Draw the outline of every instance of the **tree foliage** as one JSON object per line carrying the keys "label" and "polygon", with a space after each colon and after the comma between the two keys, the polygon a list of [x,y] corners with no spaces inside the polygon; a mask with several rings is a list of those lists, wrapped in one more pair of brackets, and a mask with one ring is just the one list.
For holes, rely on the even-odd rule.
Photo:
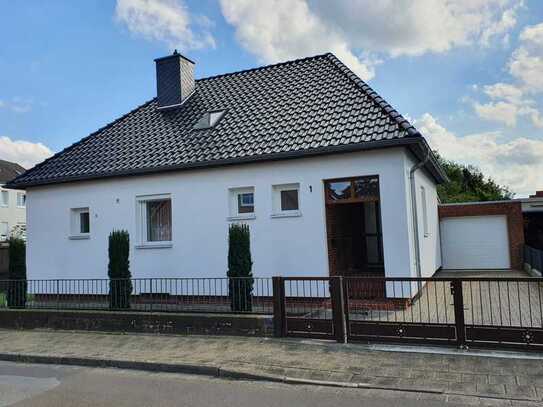
{"label": "tree foliage", "polygon": [[252,261],[250,249],[250,233],[248,225],[231,224],[229,230],[228,270],[227,275],[229,278],[229,294],[232,311],[243,311],[247,312],[252,310],[252,295],[254,280],[252,277]]}
{"label": "tree foliage", "polygon": [[492,179],[486,176],[475,166],[462,164],[442,158],[436,154],[440,163],[451,181],[438,186],[438,194],[442,203],[466,202],[475,201],[495,201],[511,199],[514,195],[506,186],[502,186],[498,184]]}
{"label": "tree foliage", "polygon": [[130,296],[132,291],[131,274],[129,268],[129,235],[127,231],[120,230],[114,231],[109,236],[109,243],[108,252],[109,256],[108,271],[108,275],[110,279],[110,308],[117,309],[125,309],[130,308]]}

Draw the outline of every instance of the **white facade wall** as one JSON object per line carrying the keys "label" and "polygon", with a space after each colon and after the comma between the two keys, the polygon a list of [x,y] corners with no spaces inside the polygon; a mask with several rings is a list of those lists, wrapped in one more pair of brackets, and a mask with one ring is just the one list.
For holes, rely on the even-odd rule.
{"label": "white facade wall", "polygon": [[[380,150],[206,169],[72,183],[30,188],[27,192],[28,242],[27,259],[29,279],[76,278],[107,278],[107,238],[112,229],[127,229],[132,239],[130,257],[132,277],[137,278],[166,277],[225,277],[227,265],[227,242],[229,207],[229,188],[255,186],[255,219],[244,221],[250,225],[254,276],[288,275],[293,276],[328,276],[328,268],[323,179],[379,174],[385,268],[387,276],[398,277],[413,275],[412,269],[410,229],[410,209],[406,171],[407,155],[403,147]],[[151,194],[172,194],[172,248],[136,249],[136,197]],[[300,183],[300,217],[272,218],[272,184]],[[423,245],[424,273],[429,276],[440,262],[438,255],[437,206],[434,196],[431,205],[433,235]],[[70,240],[70,208],[90,207],[90,239]],[[420,182],[428,185],[428,192],[436,192],[432,182],[419,175]]]}
{"label": "white facade wall", "polygon": [[[415,172],[415,186],[417,205],[418,228],[421,268],[421,277],[425,278],[430,277],[442,266],[439,223],[438,204],[439,202],[436,183],[424,169],[420,169]],[[409,184],[409,174],[410,170],[417,162],[410,156],[406,154],[406,173],[407,193],[409,201],[409,226],[412,232],[411,195],[411,188]],[[411,239],[410,245],[411,255],[411,275],[417,278],[414,244]],[[422,197],[422,188],[424,188],[426,198],[427,228],[427,232],[425,235],[424,226],[424,215]],[[413,234],[411,231],[410,237],[412,240]]]}

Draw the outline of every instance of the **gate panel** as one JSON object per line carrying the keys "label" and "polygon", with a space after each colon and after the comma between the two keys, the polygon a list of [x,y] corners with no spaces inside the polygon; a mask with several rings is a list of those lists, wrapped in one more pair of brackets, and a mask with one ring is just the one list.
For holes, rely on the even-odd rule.
{"label": "gate panel", "polygon": [[464,301],[464,313],[466,328],[466,344],[473,346],[508,347],[539,350],[543,350],[543,279],[539,278],[495,279],[485,278],[487,279],[464,279],[462,285]]}
{"label": "gate panel", "polygon": [[327,277],[323,278],[305,277],[284,277],[284,307],[285,323],[284,332],[285,336],[318,338],[323,339],[340,339],[343,335],[340,317],[344,311],[341,302],[341,297],[336,294],[341,288],[341,277]]}
{"label": "gate panel", "polygon": [[348,340],[353,341],[384,341],[407,342],[447,343],[456,343],[458,339],[450,280],[424,279],[409,279],[374,277],[347,277],[345,281],[345,292],[347,296],[347,310]]}

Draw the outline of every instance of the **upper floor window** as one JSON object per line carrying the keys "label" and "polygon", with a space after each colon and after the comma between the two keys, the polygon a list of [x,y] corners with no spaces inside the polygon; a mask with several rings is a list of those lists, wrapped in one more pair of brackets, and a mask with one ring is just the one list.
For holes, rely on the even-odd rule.
{"label": "upper floor window", "polygon": [[17,206],[20,207],[25,207],[26,205],[26,194],[22,192],[18,192],[17,195]]}
{"label": "upper floor window", "polygon": [[71,228],[70,238],[74,239],[87,238],[90,236],[90,212],[88,206],[83,208],[75,208],[71,209],[71,217],[70,230]]}
{"label": "upper floor window", "polygon": [[0,192],[0,206],[5,207],[9,206],[9,191],[3,190],[1,191]]}
{"label": "upper floor window", "polygon": [[143,247],[167,247],[171,246],[172,240],[172,212],[171,197],[167,194],[161,195],[143,196],[137,198],[138,214],[138,235],[139,245]]}

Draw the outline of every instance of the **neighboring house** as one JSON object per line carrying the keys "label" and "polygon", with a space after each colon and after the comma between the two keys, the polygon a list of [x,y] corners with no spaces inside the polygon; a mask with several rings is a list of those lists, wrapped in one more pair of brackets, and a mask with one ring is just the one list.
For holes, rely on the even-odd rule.
{"label": "neighboring house", "polygon": [[20,234],[19,231],[25,229],[26,221],[26,194],[24,190],[11,190],[3,187],[4,185],[18,176],[25,172],[24,168],[18,164],[0,159],[0,241],[6,241],[13,232]]}
{"label": "neighboring house", "polygon": [[[405,119],[333,55],[328,54],[196,80],[193,76],[194,62],[176,53],[156,60],[158,96],[21,175],[8,185],[12,188],[25,188],[28,196],[28,278],[107,278],[107,249],[109,233],[116,228],[129,230],[131,241],[130,264],[133,277],[218,277],[226,275],[228,225],[237,221],[250,225],[254,276],[290,275],[301,276],[354,275],[400,276],[431,276],[441,265],[436,185],[447,179],[421,134]],[[415,201],[418,222],[413,224]]]}

